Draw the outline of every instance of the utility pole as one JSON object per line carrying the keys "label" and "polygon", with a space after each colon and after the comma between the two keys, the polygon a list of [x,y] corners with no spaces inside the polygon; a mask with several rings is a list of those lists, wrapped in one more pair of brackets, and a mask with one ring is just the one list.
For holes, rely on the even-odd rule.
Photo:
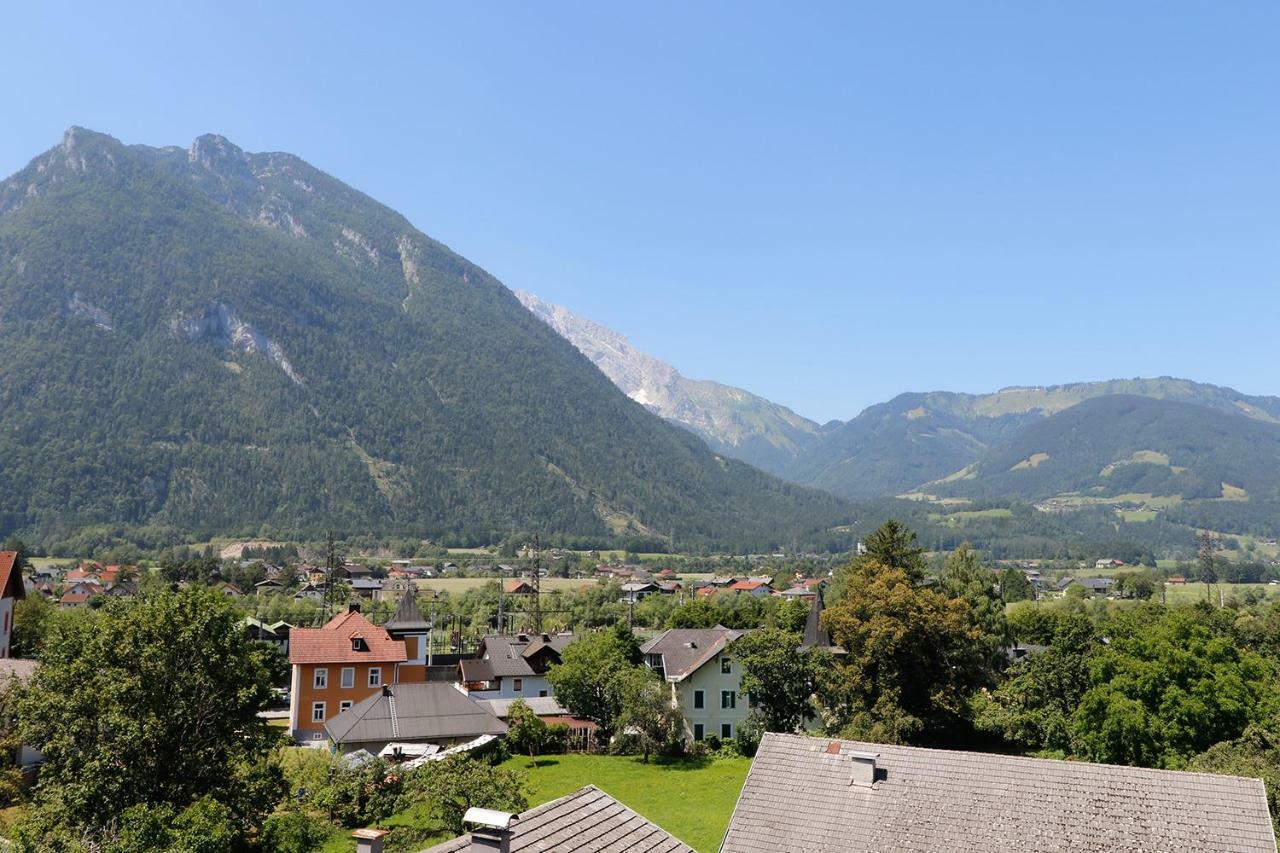
{"label": "utility pole", "polygon": [[533,620],[535,633],[542,634],[542,618],[540,598],[541,556],[540,535],[535,534],[535,556],[531,580],[533,603]]}
{"label": "utility pole", "polygon": [[333,533],[330,529],[326,535],[326,574],[324,596],[326,621],[332,614],[329,608],[336,603],[333,598],[333,575],[336,568],[336,547]]}

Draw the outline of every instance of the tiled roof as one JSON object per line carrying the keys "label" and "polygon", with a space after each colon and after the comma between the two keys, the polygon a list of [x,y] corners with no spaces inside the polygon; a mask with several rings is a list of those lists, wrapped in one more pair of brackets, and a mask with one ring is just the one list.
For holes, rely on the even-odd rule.
{"label": "tiled roof", "polygon": [[[348,611],[336,616],[321,628],[297,628],[290,631],[289,658],[292,664],[355,663],[392,663],[405,661],[407,657],[404,641],[392,639],[384,629],[374,625],[358,611]],[[354,650],[352,640],[357,637],[362,638],[368,650]]]}
{"label": "tiled roof", "polygon": [[17,567],[17,551],[0,551],[0,596],[23,598],[24,586],[21,581]]}
{"label": "tiled roof", "polygon": [[770,585],[766,582],[757,580],[741,580],[730,585],[728,588],[737,591],[753,591],[762,587],[767,587]]}
{"label": "tiled roof", "polygon": [[497,717],[504,719],[509,715],[511,705],[518,701],[523,701],[537,716],[565,716],[570,713],[551,696],[530,696],[532,697],[513,698],[481,699],[477,701]]}
{"label": "tiled roof", "polygon": [[435,682],[389,685],[328,721],[324,728],[335,743],[365,743],[387,741],[415,742],[474,737],[485,734],[498,735],[507,732],[507,726],[487,709],[458,690],[452,684]]}
{"label": "tiled roof", "polygon": [[[992,851],[1073,851],[1077,853],[1187,851],[1208,853],[1275,853],[1276,847],[1264,788],[1260,780],[1213,775],[832,740],[793,735],[765,734],[731,820],[720,853],[817,853],[821,851],[885,851],[973,853]],[[876,754],[876,782],[871,786],[853,784],[855,752]]]}
{"label": "tiled roof", "polygon": [[662,656],[664,675],[667,680],[681,681],[712,659],[730,643],[742,636],[743,632],[718,626],[710,629],[671,629],[642,645],[641,650],[643,654],[658,654]]}
{"label": "tiled roof", "polygon": [[[522,813],[511,823],[510,853],[643,853],[694,853],[690,847],[591,784],[575,792]],[[472,848],[470,837],[465,835],[430,848],[422,853],[464,853]]]}

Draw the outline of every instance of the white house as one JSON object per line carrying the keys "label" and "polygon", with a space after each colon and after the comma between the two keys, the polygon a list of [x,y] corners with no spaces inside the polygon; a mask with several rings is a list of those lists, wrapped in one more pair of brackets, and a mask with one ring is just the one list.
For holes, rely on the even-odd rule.
{"label": "white house", "polygon": [[17,551],[0,551],[0,658],[10,658],[10,644],[15,604],[17,600],[25,597],[25,590],[20,568],[17,564]]}
{"label": "white house", "polygon": [[741,692],[742,666],[733,658],[729,646],[745,632],[719,627],[709,629],[671,629],[640,647],[647,665],[661,676],[670,685],[673,704],[681,708],[686,724],[686,739],[699,740],[712,736],[727,739],[736,737],[738,728],[750,711],[747,695]]}

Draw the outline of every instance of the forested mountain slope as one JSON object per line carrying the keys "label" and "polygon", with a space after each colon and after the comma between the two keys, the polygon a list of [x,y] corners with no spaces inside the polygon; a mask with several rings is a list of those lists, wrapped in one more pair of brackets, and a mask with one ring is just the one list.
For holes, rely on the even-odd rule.
{"label": "forested mountain slope", "polygon": [[153,537],[344,530],[488,539],[515,529],[586,535],[674,535],[678,542],[760,548],[827,527],[846,511],[840,501],[774,479],[742,463],[716,456],[696,437],[666,423],[624,396],[577,350],[528,312],[498,280],[418,231],[401,216],[288,154],[247,154],[217,135],[201,137],[188,149],[126,146],[107,136],[73,127],[61,143],[0,186],[0,469],[5,472],[0,534],[18,529],[49,540],[89,525],[145,531]]}

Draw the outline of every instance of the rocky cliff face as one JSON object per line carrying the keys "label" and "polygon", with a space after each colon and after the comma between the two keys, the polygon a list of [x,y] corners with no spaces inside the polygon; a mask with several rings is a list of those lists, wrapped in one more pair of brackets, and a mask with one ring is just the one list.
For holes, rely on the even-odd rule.
{"label": "rocky cliff face", "polygon": [[588,357],[623,392],[652,411],[702,437],[713,449],[775,473],[787,470],[794,459],[820,437],[821,426],[779,405],[744,390],[712,381],[690,379],[680,374],[674,367],[634,347],[626,337],[613,330],[543,300],[524,290],[515,293],[525,306]]}

